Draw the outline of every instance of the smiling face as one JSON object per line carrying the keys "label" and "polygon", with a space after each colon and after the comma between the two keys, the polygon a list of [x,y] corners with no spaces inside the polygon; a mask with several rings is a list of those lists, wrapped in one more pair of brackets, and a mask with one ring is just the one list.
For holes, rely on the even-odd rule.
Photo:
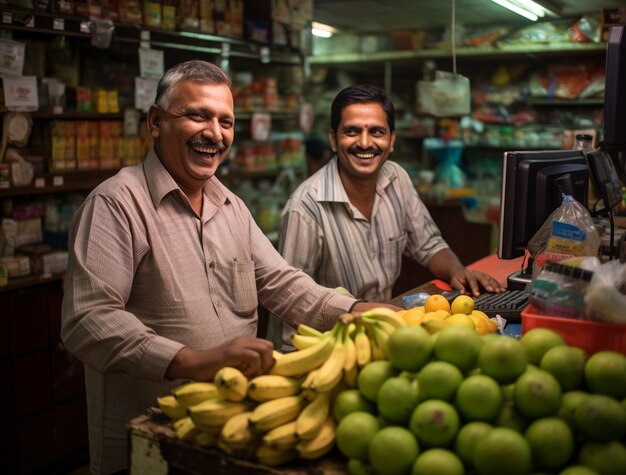
{"label": "smiling face", "polygon": [[340,173],[347,178],[360,180],[375,177],[378,171],[393,150],[396,134],[390,131],[386,113],[380,103],[356,103],[347,106],[342,110],[341,117],[336,134],[333,130],[329,130],[329,138],[333,151],[337,154]]}
{"label": "smiling face", "polygon": [[234,107],[232,94],[228,85],[186,80],[174,86],[170,93],[166,110],[156,105],[152,106],[148,114],[148,124],[155,143],[155,149],[162,163],[184,192],[197,192],[215,173],[220,162],[226,157],[234,138]]}

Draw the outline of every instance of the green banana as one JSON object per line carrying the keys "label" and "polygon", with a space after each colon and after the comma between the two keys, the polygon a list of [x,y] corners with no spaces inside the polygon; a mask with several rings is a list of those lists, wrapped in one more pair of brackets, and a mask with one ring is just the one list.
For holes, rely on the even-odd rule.
{"label": "green banana", "polygon": [[221,398],[231,401],[238,402],[244,400],[247,394],[248,384],[248,379],[239,369],[227,366],[218,370],[214,377],[214,383],[216,386]]}
{"label": "green banana", "polygon": [[221,431],[220,438],[226,443],[232,447],[239,448],[244,448],[249,445],[255,436],[251,430],[249,420],[249,416],[251,415],[251,411],[236,414],[226,421]]}
{"label": "green banana", "polygon": [[177,387],[172,390],[172,394],[181,405],[187,408],[195,405],[209,399],[213,399],[219,397],[219,393],[215,384],[208,382],[190,382]]}
{"label": "green banana", "polygon": [[320,392],[315,397],[301,412],[296,420],[296,433],[297,437],[303,440],[313,439],[318,434],[329,414],[331,401],[330,392]]}
{"label": "green banana", "polygon": [[295,395],[299,390],[304,378],[295,378],[278,375],[265,374],[256,377],[250,380],[248,384],[248,397],[258,402],[262,402],[283,397]]}
{"label": "green banana", "polygon": [[329,414],[317,435],[311,439],[301,441],[296,447],[300,457],[304,459],[316,459],[321,457],[328,453],[334,446],[336,425],[332,414]]}
{"label": "green banana", "polygon": [[394,329],[402,326],[406,326],[406,322],[398,315],[396,311],[385,307],[376,307],[361,313],[361,318],[370,318],[385,322],[391,324],[394,328]]}
{"label": "green banana", "polygon": [[295,449],[279,450],[267,445],[261,445],[257,450],[255,455],[258,461],[262,464],[269,466],[276,466],[283,465],[297,458],[298,453]]}
{"label": "green banana", "polygon": [[210,399],[194,406],[188,408],[189,415],[198,427],[216,427],[223,426],[229,419],[235,415],[249,410],[249,405],[244,402],[237,402],[220,399]]}
{"label": "green banana", "polygon": [[322,337],[315,345],[308,348],[285,354],[279,358],[271,369],[270,374],[289,376],[303,375],[322,365],[332,351],[334,340],[331,335]]}
{"label": "green banana", "polygon": [[278,450],[286,450],[293,449],[299,440],[296,434],[296,420],[292,421],[277,427],[271,430],[264,435],[262,439],[262,444],[267,445]]}
{"label": "green banana", "polygon": [[297,333],[304,336],[308,336],[315,337],[319,338],[323,336],[322,332],[314,328],[303,323],[300,323],[297,328]]}
{"label": "green banana", "polygon": [[314,345],[320,341],[320,338],[316,336],[309,336],[303,335],[296,333],[294,333],[291,338],[291,342],[294,347],[299,350],[303,350],[309,347]]}
{"label": "green banana", "polygon": [[296,419],[305,403],[304,397],[300,394],[297,395],[284,397],[264,402],[254,408],[249,418],[251,424],[254,429],[261,432],[265,432],[294,420]]}
{"label": "green banana", "polygon": [[193,440],[199,431],[190,417],[185,417],[174,422],[173,427],[177,436],[181,440]]}
{"label": "green banana", "polygon": [[360,368],[366,365],[370,362],[372,358],[371,351],[371,343],[365,328],[362,324],[358,324],[356,329],[354,339],[355,346],[356,352],[357,363]]}
{"label": "green banana", "polygon": [[172,395],[168,395],[163,397],[157,397],[157,402],[159,407],[164,414],[172,420],[177,420],[186,417],[186,408],[179,403]]}

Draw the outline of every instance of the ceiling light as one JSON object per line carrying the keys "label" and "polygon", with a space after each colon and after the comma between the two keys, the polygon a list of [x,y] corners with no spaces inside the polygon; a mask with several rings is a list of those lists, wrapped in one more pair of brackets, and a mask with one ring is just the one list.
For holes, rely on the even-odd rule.
{"label": "ceiling light", "polygon": [[330,38],[333,34],[338,32],[338,30],[331,26],[314,21],[312,23],[312,27],[311,31],[313,35],[323,38]]}
{"label": "ceiling light", "polygon": [[532,21],[536,21],[540,18],[542,18],[547,14],[554,15],[554,12],[547,8],[531,0],[490,0],[493,2],[528,19]]}

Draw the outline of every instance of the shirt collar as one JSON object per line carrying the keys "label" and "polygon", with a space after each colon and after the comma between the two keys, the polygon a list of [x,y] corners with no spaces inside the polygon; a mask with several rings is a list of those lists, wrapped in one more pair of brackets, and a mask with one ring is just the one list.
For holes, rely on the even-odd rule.
{"label": "shirt collar", "polygon": [[[336,154],[323,169],[323,186],[318,187],[317,200],[321,202],[325,201],[330,202],[339,202],[350,203],[340,178],[338,167],[338,160]],[[376,190],[377,194],[382,195],[387,187],[397,178],[397,171],[387,160],[380,169],[377,182]]]}
{"label": "shirt collar", "polygon": [[[178,185],[168,171],[164,167],[154,149],[151,149],[144,161],[144,171],[149,191],[153,205],[157,208],[165,196],[172,192],[183,194]],[[228,199],[224,188],[217,178],[213,177],[208,180],[203,189],[205,200],[209,201],[215,206],[219,206],[227,202]]]}

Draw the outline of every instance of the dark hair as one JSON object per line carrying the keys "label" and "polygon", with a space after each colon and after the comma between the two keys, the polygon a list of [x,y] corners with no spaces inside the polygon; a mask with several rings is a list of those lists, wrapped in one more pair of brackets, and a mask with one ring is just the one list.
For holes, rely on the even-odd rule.
{"label": "dark hair", "polygon": [[381,88],[367,84],[351,85],[339,92],[331,104],[331,128],[336,134],[341,118],[341,114],[344,108],[350,105],[355,104],[377,103],[381,105],[387,116],[387,121],[391,133],[395,130],[395,115],[393,102],[387,93]]}
{"label": "dark hair", "polygon": [[168,69],[158,83],[155,102],[159,107],[165,110],[168,109],[171,89],[179,82],[187,80],[201,82],[206,82],[218,85],[225,84],[230,87],[232,84],[230,77],[221,69],[217,66],[207,61],[195,60],[192,60],[180,63]]}

